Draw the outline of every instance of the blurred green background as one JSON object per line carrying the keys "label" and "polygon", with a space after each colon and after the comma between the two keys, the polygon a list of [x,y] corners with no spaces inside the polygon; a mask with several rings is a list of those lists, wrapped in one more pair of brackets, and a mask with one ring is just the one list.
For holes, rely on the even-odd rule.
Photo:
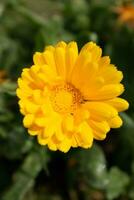
{"label": "blurred green background", "polygon": [[[0,0],[0,200],[111,200],[115,199],[124,200],[134,200],[134,2],[130,0],[39,0]],[[124,82],[126,90],[123,96],[130,102],[130,109],[125,113],[121,114],[124,121],[123,127],[117,130],[112,130],[104,141],[94,143],[94,147],[88,150],[79,149],[72,149],[66,154],[59,152],[51,152],[46,147],[42,147],[38,145],[35,138],[29,137],[22,124],[22,117],[19,111],[15,92],[16,86],[16,80],[20,76],[22,68],[32,65],[32,56],[35,51],[42,51],[45,45],[55,44],[59,40],[69,41],[74,40],[78,42],[79,47],[91,40],[94,41],[103,48],[104,55],[110,55],[112,62],[118,66],[118,68],[124,72]]]}

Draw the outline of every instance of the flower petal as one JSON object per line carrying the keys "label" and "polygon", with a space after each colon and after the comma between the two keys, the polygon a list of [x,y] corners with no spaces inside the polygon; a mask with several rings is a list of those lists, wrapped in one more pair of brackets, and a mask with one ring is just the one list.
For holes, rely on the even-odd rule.
{"label": "flower petal", "polygon": [[97,121],[104,121],[106,120],[114,117],[118,115],[116,114],[118,114],[116,109],[109,105],[105,103],[99,102],[87,102],[89,103],[85,103],[84,106],[88,109],[90,114],[90,118]]}
{"label": "flower petal", "polygon": [[109,133],[110,128],[107,122],[106,121],[96,122],[98,121],[89,120],[89,123],[91,127],[93,130],[93,134],[95,139],[100,140],[106,139],[105,138],[108,131]]}
{"label": "flower petal", "polygon": [[77,43],[75,42],[70,42],[67,47],[66,52],[66,80],[69,81],[71,80],[71,73],[72,71],[78,56],[78,50]]}
{"label": "flower petal", "polygon": [[107,101],[105,102],[111,105],[117,109],[119,113],[120,112],[121,112],[128,109],[129,105],[129,103],[125,100],[121,98],[117,97],[119,98],[114,98]]}
{"label": "flower petal", "polygon": [[117,128],[121,127],[123,123],[121,118],[119,116],[115,116],[117,117],[112,118],[109,122],[110,127],[113,128]]}
{"label": "flower petal", "polygon": [[59,144],[58,145],[58,149],[63,152],[65,153],[68,152],[71,146],[71,139],[68,139],[66,136],[63,141]]}
{"label": "flower petal", "polygon": [[88,97],[89,100],[108,100],[116,97],[120,95],[124,92],[124,88],[122,84],[111,84],[103,86],[100,90],[96,91],[90,95]]}
{"label": "flower petal", "polygon": [[79,146],[82,146],[87,148],[91,147],[93,140],[93,135],[92,130],[88,124],[87,122],[82,122],[84,123],[81,123],[79,127],[77,129],[77,133],[75,135],[76,140]]}
{"label": "flower petal", "polygon": [[65,79],[66,72],[65,63],[65,49],[61,47],[56,47],[55,50],[54,54],[56,66],[58,75],[64,78],[62,79]]}

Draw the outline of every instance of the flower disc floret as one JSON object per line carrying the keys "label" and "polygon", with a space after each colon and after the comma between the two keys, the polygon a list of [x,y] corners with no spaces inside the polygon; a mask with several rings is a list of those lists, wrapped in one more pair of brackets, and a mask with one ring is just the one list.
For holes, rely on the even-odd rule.
{"label": "flower disc floret", "polygon": [[57,85],[52,88],[51,95],[50,99],[54,110],[56,111],[54,112],[58,112],[62,114],[66,114],[71,113],[73,114],[78,107],[82,102],[82,97],[80,91],[77,89],[72,85],[68,83],[61,85]]}

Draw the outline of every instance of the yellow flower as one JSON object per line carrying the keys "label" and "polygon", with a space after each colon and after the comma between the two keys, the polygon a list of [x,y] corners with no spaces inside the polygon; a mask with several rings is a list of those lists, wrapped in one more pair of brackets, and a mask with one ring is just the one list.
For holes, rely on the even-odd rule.
{"label": "yellow flower", "polygon": [[64,42],[60,42],[55,46],[47,46],[43,53],[36,52],[33,57],[34,64],[29,68],[24,68],[21,76],[18,80],[18,85],[17,94],[20,99],[19,103],[21,112],[24,116],[24,125],[28,130],[29,134],[34,136],[37,135],[38,142],[42,145],[47,145],[52,150],[58,150],[66,152],[72,147],[80,147],[87,148],[92,147],[93,139],[102,140],[106,137],[107,132],[112,128],[117,128],[122,125],[122,121],[118,114],[118,112],[128,109],[128,102],[117,96],[122,94],[124,90],[124,86],[120,83],[123,77],[122,72],[117,70],[117,69],[114,65],[110,64],[110,60],[108,56],[101,57],[102,52],[100,47],[98,47],[95,43],[91,42],[87,43],[81,50],[79,54],[76,42],[71,42],[67,44]]}

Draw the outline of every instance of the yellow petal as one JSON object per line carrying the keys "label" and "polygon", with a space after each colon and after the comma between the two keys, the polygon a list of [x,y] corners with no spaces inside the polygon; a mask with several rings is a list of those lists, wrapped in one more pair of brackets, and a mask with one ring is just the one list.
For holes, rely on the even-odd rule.
{"label": "yellow petal", "polygon": [[123,123],[121,118],[119,116],[115,116],[117,117],[112,118],[109,122],[110,127],[113,128],[117,128],[121,127]]}
{"label": "yellow petal", "polygon": [[71,73],[75,64],[76,60],[78,56],[78,50],[77,43],[73,42],[70,42],[67,47],[66,52],[66,80],[69,81],[71,80]]}
{"label": "yellow petal", "polygon": [[76,140],[79,146],[83,147],[86,146],[91,147],[92,145],[93,139],[93,135],[92,130],[89,125],[85,122],[83,122],[78,128],[77,133],[75,135]]}
{"label": "yellow petal", "polygon": [[55,143],[50,139],[48,142],[48,146],[50,150],[55,151],[57,150],[57,147]]}
{"label": "yellow petal", "polygon": [[78,83],[79,85],[80,80],[80,76],[82,79],[82,73],[86,72],[84,71],[86,70],[83,70],[86,65],[88,65],[88,64],[91,60],[91,56],[89,52],[85,51],[83,53],[79,54],[79,55],[75,63],[75,67],[74,65],[71,75],[71,83],[77,86]]}
{"label": "yellow petal", "polygon": [[120,112],[121,112],[128,109],[129,105],[129,103],[125,100],[121,98],[116,98],[112,99],[105,102],[111,105],[117,109],[119,113]]}
{"label": "yellow petal", "polygon": [[49,138],[44,137],[44,135],[45,134],[42,133],[38,134],[37,138],[39,143],[39,144],[44,145],[46,145],[48,143],[49,139]]}
{"label": "yellow petal", "polygon": [[101,48],[94,43],[92,42],[90,42],[85,45],[83,47],[80,52],[81,54],[83,51],[87,51],[90,52],[92,56],[92,60],[94,61],[98,61],[100,58],[102,54],[102,52]]}
{"label": "yellow petal", "polygon": [[120,95],[124,92],[124,88],[122,84],[109,84],[111,85],[107,85],[103,86],[100,90],[96,91],[95,92],[91,94],[92,95],[88,97],[90,101],[91,100],[107,100],[113,98],[114,98]]}
{"label": "yellow petal", "polygon": [[44,99],[44,104],[42,104],[41,109],[42,112],[44,116],[49,116],[50,114],[52,118],[53,116],[52,117],[53,111],[53,109],[51,103],[50,104],[49,99],[48,101],[46,95]]}
{"label": "yellow petal", "polygon": [[32,65],[30,69],[29,67],[29,74],[30,72],[33,73],[34,75],[37,74],[39,72],[40,68],[42,65],[38,66],[40,65]]}
{"label": "yellow petal", "polygon": [[26,115],[27,113],[25,109],[25,105],[23,100],[19,100],[18,103],[20,107],[20,110],[22,114]]}
{"label": "yellow petal", "polygon": [[24,99],[31,96],[32,95],[32,91],[30,92],[27,91],[29,90],[23,90],[19,88],[17,88],[16,92],[17,96],[21,99]]}
{"label": "yellow petal", "polygon": [[72,147],[78,147],[78,144],[76,140],[75,135],[73,135],[72,138]]}
{"label": "yellow petal", "polygon": [[51,71],[53,71],[53,72],[56,76],[56,66],[54,58],[54,52],[49,50],[45,50],[43,54],[44,60],[45,60],[45,64],[49,66]]}
{"label": "yellow petal", "polygon": [[34,124],[32,124],[32,126],[28,128],[28,133],[33,136],[40,134],[42,132],[41,128]]}
{"label": "yellow petal", "polygon": [[55,71],[53,71],[51,67],[47,65],[43,65],[42,67],[41,65],[41,71],[42,72],[38,73],[38,76],[42,82],[43,81],[46,85],[46,83],[51,83],[55,80],[56,74],[55,76]]}
{"label": "yellow petal", "polygon": [[36,130],[29,130],[28,128],[28,133],[32,136],[38,135],[39,134],[39,130],[34,131]]}
{"label": "yellow petal", "polygon": [[28,114],[29,113],[33,114],[36,113],[39,109],[39,105],[34,104],[33,102],[27,101],[25,103],[25,108]]}
{"label": "yellow petal", "polygon": [[82,47],[81,52],[86,50],[90,51],[97,46],[96,45],[94,42],[89,42],[87,43]]}
{"label": "yellow petal", "polygon": [[32,91],[32,89],[28,86],[27,82],[20,78],[18,78],[18,84],[19,88],[23,90],[24,91],[26,91],[26,93],[31,93]]}
{"label": "yellow petal", "polygon": [[45,47],[44,51],[47,50],[53,52],[54,52],[55,48],[51,45],[49,45]]}
{"label": "yellow petal", "polygon": [[108,133],[110,129],[110,128],[107,122],[105,121],[99,122],[91,120],[90,119],[89,123],[91,127],[93,130],[93,134],[95,139],[100,140],[101,140],[105,139],[107,131]]}
{"label": "yellow petal", "polygon": [[102,68],[100,68],[100,73],[103,77],[107,85],[108,84],[113,84],[121,82],[121,81],[123,78],[123,74],[122,72],[117,70],[117,68],[113,65],[111,64]]}
{"label": "yellow petal", "polygon": [[30,86],[34,89],[39,89],[37,88],[41,89],[44,88],[44,82],[43,84],[42,79],[41,81],[38,75],[39,71],[37,69],[36,71],[36,66],[32,66],[29,71],[30,75],[34,81],[32,82],[31,82]]}
{"label": "yellow petal", "polygon": [[71,146],[71,139],[68,139],[66,136],[63,141],[59,144],[58,145],[58,149],[63,152],[65,153],[68,152]]}
{"label": "yellow petal", "polygon": [[90,117],[90,114],[87,108],[86,110],[84,107],[80,107],[82,108],[77,109],[75,113],[74,114],[74,123],[77,125],[82,122],[86,120]]}
{"label": "yellow petal", "polygon": [[53,136],[55,131],[55,127],[53,125],[49,124],[48,123],[44,130],[44,137],[52,137]]}
{"label": "yellow petal", "polygon": [[102,67],[105,67],[109,65],[110,64],[110,60],[109,56],[103,56],[105,57],[101,57],[98,63],[99,65],[100,70],[104,68]]}
{"label": "yellow petal", "polygon": [[62,141],[63,140],[65,135],[64,134],[61,126],[57,126],[55,133],[55,136],[58,141]]}
{"label": "yellow petal", "polygon": [[74,125],[74,117],[71,115],[69,115],[64,118],[66,119],[63,119],[63,129],[68,132],[69,131],[73,131]]}
{"label": "yellow petal", "polygon": [[30,114],[28,114],[24,117],[23,122],[24,125],[27,129],[28,127],[29,129],[30,125],[31,127],[34,121],[34,115]]}
{"label": "yellow petal", "polygon": [[42,104],[43,103],[43,99],[41,93],[41,91],[39,90],[34,90],[33,93],[33,99],[36,104]]}
{"label": "yellow petal", "polygon": [[36,125],[40,127],[45,127],[49,122],[50,124],[50,119],[46,117],[42,116],[44,117],[37,117],[35,120]]}
{"label": "yellow petal", "polygon": [[88,109],[89,109],[90,114],[90,118],[98,121],[104,121],[106,120],[114,117],[118,114],[116,109],[115,109],[111,106],[105,103],[99,102],[88,102],[87,104],[86,102],[84,106]]}
{"label": "yellow petal", "polygon": [[60,41],[62,42],[58,42],[56,46],[56,47],[60,47],[65,49],[67,45],[64,41]]}
{"label": "yellow petal", "polygon": [[63,77],[64,80],[65,78],[66,71],[65,64],[65,50],[64,49],[60,47],[56,47],[54,55],[55,59],[56,66],[58,75],[62,77]]}
{"label": "yellow petal", "polygon": [[33,57],[34,64],[37,65],[44,65],[45,63],[45,61],[43,57],[42,53],[38,52],[36,52]]}
{"label": "yellow petal", "polygon": [[[98,65],[95,63],[88,62],[89,58],[87,57],[87,59],[85,58],[84,57],[82,62],[81,60],[81,64],[80,62],[77,67],[80,67],[75,70],[74,69],[76,68],[73,69],[72,74],[71,83],[82,92],[84,96],[91,90],[88,88],[92,86],[92,82],[93,80],[96,76],[97,71],[98,69]],[[85,55],[87,56],[89,55]]]}
{"label": "yellow petal", "polygon": [[42,128],[43,130],[43,134],[44,138],[50,137],[54,134],[55,130],[55,125],[53,123],[51,118],[44,117],[40,117],[40,118],[35,119],[35,123],[37,126]]}
{"label": "yellow petal", "polygon": [[28,68],[24,68],[22,72],[22,76],[21,74],[23,80],[32,81],[33,81],[32,77],[30,76],[29,69]]}
{"label": "yellow petal", "polygon": [[85,82],[84,80],[82,85],[82,82],[80,87],[79,85],[80,91],[81,91],[83,95],[85,100],[90,100],[90,96],[91,97],[94,95],[95,91],[98,91],[104,86],[105,82],[103,78],[104,77],[98,76],[95,78],[94,76],[93,80],[91,76],[90,81],[86,81],[89,79],[85,79]]}
{"label": "yellow petal", "polygon": [[56,139],[60,141],[64,139],[64,135],[62,131],[61,126],[60,120],[57,116],[57,118],[51,115],[51,117],[41,117],[36,119],[35,121],[36,125],[40,126],[38,127],[43,127],[44,129],[44,137],[52,137],[52,135],[55,135]]}

